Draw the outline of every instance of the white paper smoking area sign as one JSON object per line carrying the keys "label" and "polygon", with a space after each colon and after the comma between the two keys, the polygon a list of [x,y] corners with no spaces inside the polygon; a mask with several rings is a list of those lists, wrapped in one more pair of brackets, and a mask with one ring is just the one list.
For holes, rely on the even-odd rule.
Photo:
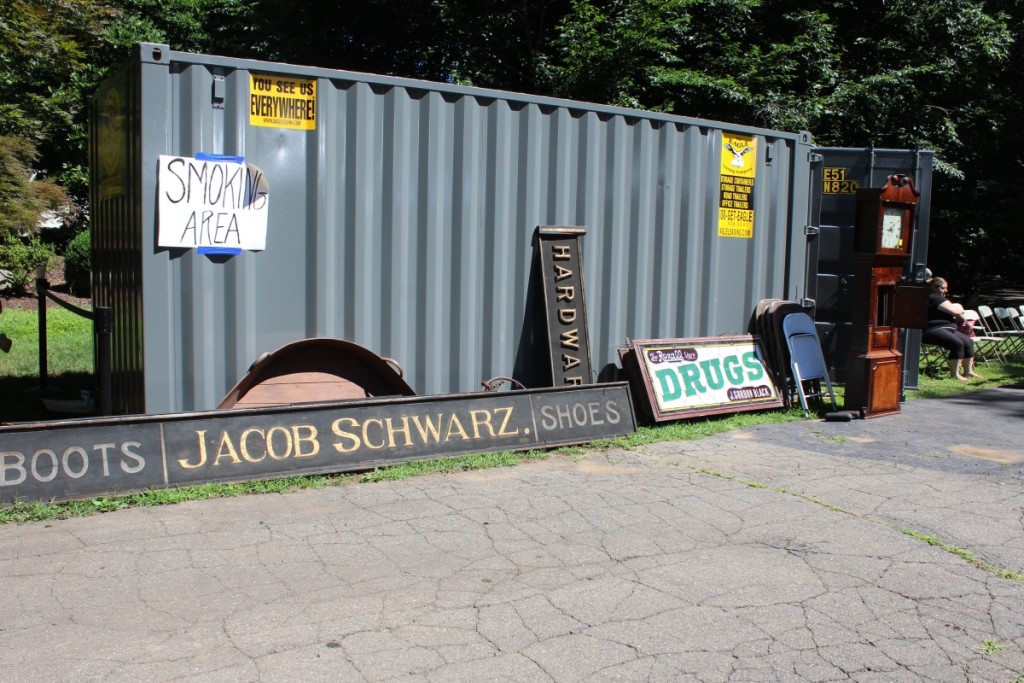
{"label": "white paper smoking area sign", "polygon": [[265,250],[270,185],[260,169],[241,158],[210,155],[191,157],[160,155],[158,173],[158,230],[157,243],[158,247],[227,250]]}

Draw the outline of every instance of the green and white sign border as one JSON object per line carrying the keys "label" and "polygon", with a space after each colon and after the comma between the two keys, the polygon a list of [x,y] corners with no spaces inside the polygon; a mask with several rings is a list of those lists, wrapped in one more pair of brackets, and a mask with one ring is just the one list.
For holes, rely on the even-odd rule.
{"label": "green and white sign border", "polygon": [[783,403],[769,371],[757,337],[750,334],[724,337],[650,340],[633,340],[629,349],[623,355],[623,361],[631,372],[635,395],[639,398],[646,396],[645,407],[650,417],[656,422],[677,420],[703,416],[782,407]]}

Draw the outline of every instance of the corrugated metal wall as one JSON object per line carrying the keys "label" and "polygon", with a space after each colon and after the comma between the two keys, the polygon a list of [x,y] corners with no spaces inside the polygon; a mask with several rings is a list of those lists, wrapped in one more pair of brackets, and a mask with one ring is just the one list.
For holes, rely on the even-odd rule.
{"label": "corrugated metal wall", "polygon": [[90,104],[90,130],[89,150],[92,179],[90,190],[90,214],[92,289],[95,306],[110,306],[113,314],[111,349],[112,387],[116,406],[123,412],[141,412],[145,405],[145,374],[142,350],[143,300],[142,274],[144,245],[142,184],[137,180],[141,162],[140,136],[136,134],[139,118],[139,83],[136,70],[128,66],[113,76],[97,93]]}
{"label": "corrugated metal wall", "polygon": [[[115,307],[115,411],[152,413],[213,408],[260,354],[301,338],[332,337],[353,341],[404,365],[407,381],[420,395],[477,390],[485,378],[511,374],[522,340],[533,233],[537,225],[582,225],[587,306],[595,370],[617,362],[615,350],[624,340],[743,333],[756,302],[765,297],[800,298],[805,279],[809,136],[566,101],[386,77],[171,52],[166,46],[142,44],[137,62],[103,86],[94,103],[94,138],[106,122],[97,108],[110,89],[123,97],[128,187],[122,196],[103,198],[94,190],[95,303]],[[200,152],[239,155],[263,169],[271,185],[267,249],[217,261],[195,252],[156,248],[156,168],[158,154],[192,156]],[[753,239],[717,236],[722,131],[755,136],[758,146]],[[312,132],[249,126],[249,72],[317,79],[317,126]],[[138,369],[145,365],[143,403]]]}

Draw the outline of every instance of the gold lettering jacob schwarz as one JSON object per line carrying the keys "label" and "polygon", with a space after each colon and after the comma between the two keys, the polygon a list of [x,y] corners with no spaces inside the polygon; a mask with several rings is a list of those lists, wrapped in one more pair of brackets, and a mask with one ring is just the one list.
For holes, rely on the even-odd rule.
{"label": "gold lettering jacob schwarz", "polygon": [[520,450],[575,444],[632,433],[637,428],[625,383],[502,392],[369,400],[360,402],[197,413],[168,416],[137,416],[92,420],[82,424],[49,424],[0,428],[0,495],[4,504],[17,501],[64,500],[190,484],[360,470],[405,461],[508,450]]}

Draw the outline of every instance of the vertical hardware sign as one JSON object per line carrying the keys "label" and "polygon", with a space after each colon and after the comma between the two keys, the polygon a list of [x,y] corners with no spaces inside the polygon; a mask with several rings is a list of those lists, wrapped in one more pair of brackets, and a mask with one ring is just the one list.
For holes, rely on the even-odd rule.
{"label": "vertical hardware sign", "polygon": [[756,140],[751,136],[722,132],[720,196],[718,236],[723,237],[746,238],[753,238],[754,214],[752,198],[756,173]]}
{"label": "vertical hardware sign", "polygon": [[316,130],[316,81],[312,79],[298,79],[265,74],[250,73],[250,125],[256,126],[303,130]]}
{"label": "vertical hardware sign", "polygon": [[582,258],[580,241],[587,231],[584,226],[537,226],[534,240],[535,255],[541,266],[552,386],[591,384],[593,380],[584,291]]}

